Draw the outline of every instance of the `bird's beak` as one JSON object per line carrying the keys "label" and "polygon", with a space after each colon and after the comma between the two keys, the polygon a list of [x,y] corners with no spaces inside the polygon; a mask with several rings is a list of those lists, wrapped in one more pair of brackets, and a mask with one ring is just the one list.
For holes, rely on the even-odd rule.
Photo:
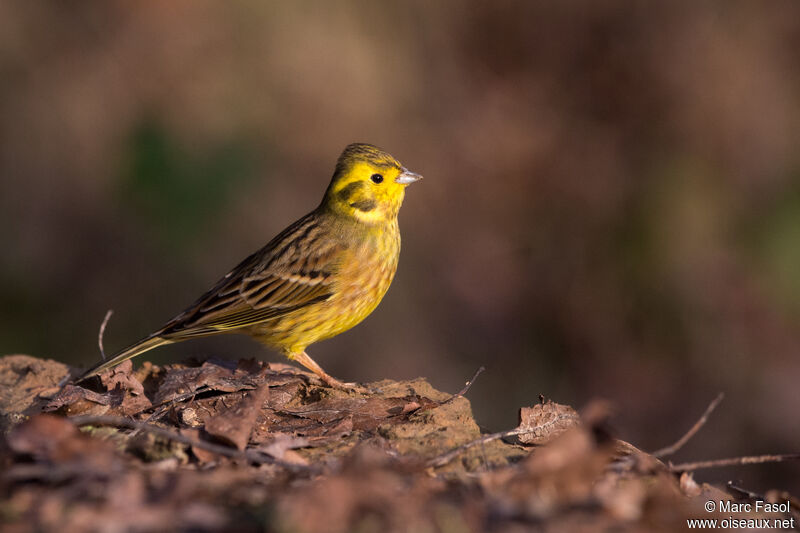
{"label": "bird's beak", "polygon": [[415,173],[403,168],[401,173],[395,178],[395,182],[399,184],[407,185],[415,182],[422,179],[422,175]]}

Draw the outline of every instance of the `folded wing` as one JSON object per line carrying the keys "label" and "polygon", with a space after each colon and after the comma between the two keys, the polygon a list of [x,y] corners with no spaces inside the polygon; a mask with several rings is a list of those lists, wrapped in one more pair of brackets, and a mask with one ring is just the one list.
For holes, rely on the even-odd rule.
{"label": "folded wing", "polygon": [[334,276],[338,269],[342,246],[325,236],[313,217],[308,216],[297,222],[279,235],[265,247],[249,257],[229,273],[191,306],[167,324],[159,334],[162,338],[196,336],[202,336],[226,330],[245,328],[328,299],[333,293]]}

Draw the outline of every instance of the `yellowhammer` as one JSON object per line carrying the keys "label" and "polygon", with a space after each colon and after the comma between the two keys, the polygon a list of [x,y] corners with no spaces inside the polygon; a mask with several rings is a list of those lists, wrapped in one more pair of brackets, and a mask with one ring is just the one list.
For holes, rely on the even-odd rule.
{"label": "yellowhammer", "polygon": [[400,236],[397,218],[407,185],[421,179],[420,175],[409,171],[387,152],[368,144],[351,144],[345,148],[337,162],[331,182],[319,207],[289,226],[261,249],[244,260],[194,303],[155,332],[87,371],[80,379],[94,375],[158,346],[194,338],[225,333],[245,333],[283,353],[312,371],[328,385],[341,388],[347,386],[326,373],[305,351],[310,344],[332,337],[355,326],[374,310],[388,290],[396,271],[400,249]]}

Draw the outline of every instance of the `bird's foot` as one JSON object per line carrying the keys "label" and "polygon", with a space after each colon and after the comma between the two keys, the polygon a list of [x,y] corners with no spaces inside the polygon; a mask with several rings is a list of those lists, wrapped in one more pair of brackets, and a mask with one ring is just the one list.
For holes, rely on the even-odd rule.
{"label": "bird's foot", "polygon": [[326,374],[324,376],[320,376],[321,380],[329,387],[347,392],[355,392],[361,394],[370,394],[375,392],[375,391],[353,382],[342,382]]}
{"label": "bird's foot", "polygon": [[350,392],[350,391],[365,394],[375,393],[374,392],[356,383],[344,383],[329,375],[305,352],[290,354],[289,358],[296,361],[311,371],[326,385],[332,388]]}

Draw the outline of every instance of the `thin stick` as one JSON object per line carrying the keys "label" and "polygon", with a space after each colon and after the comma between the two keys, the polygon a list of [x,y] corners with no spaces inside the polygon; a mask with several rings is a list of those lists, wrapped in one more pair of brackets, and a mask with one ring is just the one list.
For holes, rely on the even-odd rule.
{"label": "thin stick", "polygon": [[708,406],[703,414],[687,432],[677,441],[673,444],[653,452],[651,455],[657,458],[661,458],[672,455],[681,449],[705,424],[712,413],[724,398],[724,393],[720,392],[717,396]]}
{"label": "thin stick", "polygon": [[475,446],[484,444],[499,439],[533,433],[535,433],[546,427],[551,426],[565,419],[575,418],[575,415],[559,415],[554,419],[533,428],[528,428],[524,429],[518,428],[485,435],[472,441],[468,442],[445,453],[435,457],[427,462],[427,466],[435,468],[443,466],[465,451]]}
{"label": "thin stick", "polygon": [[728,489],[738,492],[739,494],[751,499],[752,500],[760,500],[764,501],[765,497],[761,495],[743,488],[737,486],[731,481],[727,481],[726,485]]}
{"label": "thin stick", "polygon": [[78,427],[90,425],[122,427],[148,432],[166,439],[202,449],[227,457],[247,460],[257,464],[270,463],[292,470],[306,472],[312,469],[306,466],[286,462],[254,450],[247,450],[241,451],[235,448],[196,439],[153,425],[120,417],[99,415],[99,416],[86,415],[74,417],[67,419]]}
{"label": "thin stick", "polygon": [[[150,410],[157,410],[161,408],[164,408],[168,409],[184,401],[184,400],[192,398],[197,395],[212,390],[208,385],[202,385],[196,389],[162,402],[158,404],[149,406],[133,414],[135,416],[142,414]],[[151,421],[149,417],[145,422]],[[231,394],[226,392],[220,394]],[[241,392],[239,391],[231,391],[234,392]]]}
{"label": "thin stick", "polygon": [[[207,385],[203,385],[196,390],[177,397],[169,401],[163,402],[157,406],[151,406],[134,414],[134,416],[138,415],[150,409],[156,409],[150,416],[142,422],[146,424],[150,424],[160,419],[173,407],[184,400],[190,398],[193,400],[196,395],[203,390],[208,388]],[[133,437],[140,433],[141,430],[137,428],[132,432],[130,436]]]}
{"label": "thin stick", "polygon": [[460,397],[465,395],[474,383],[477,378],[481,373],[485,371],[485,366],[480,366],[476,371],[472,377],[465,385],[455,396]]}
{"label": "thin stick", "polygon": [[99,329],[98,338],[98,346],[103,360],[106,361],[106,356],[104,351],[103,340],[104,333],[109,320],[113,313],[113,309],[109,309],[106,314],[103,320]]}
{"label": "thin stick", "polygon": [[473,376],[470,380],[466,382],[465,386],[457,393],[453,395],[439,405],[441,406],[451,402],[458,398],[463,397],[467,393],[478,377],[481,373],[485,371],[485,366],[480,366],[476,371]]}
{"label": "thin stick", "polygon": [[435,468],[443,466],[465,451],[475,446],[493,441],[499,439],[531,432],[532,430],[521,431],[518,427],[517,429],[488,434],[455,448],[428,461],[426,466]]}
{"label": "thin stick", "polygon": [[674,465],[670,464],[668,468],[672,472],[682,472],[703,469],[754,464],[781,462],[792,460],[800,460],[800,453],[795,453],[791,454],[764,455],[756,456],[747,456],[731,458],[713,460],[684,463]]}

